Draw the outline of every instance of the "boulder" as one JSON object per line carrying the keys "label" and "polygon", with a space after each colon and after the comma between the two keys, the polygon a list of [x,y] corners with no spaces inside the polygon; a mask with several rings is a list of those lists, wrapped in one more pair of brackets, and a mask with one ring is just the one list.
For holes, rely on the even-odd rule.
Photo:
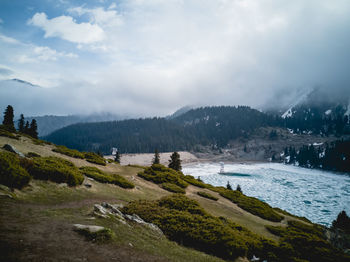
{"label": "boulder", "polygon": [[25,157],[24,154],[19,151],[13,146],[9,144],[5,144],[3,147],[3,149],[7,150],[8,151],[16,154],[20,156],[21,157]]}
{"label": "boulder", "polygon": [[86,230],[92,233],[95,233],[105,229],[105,228],[101,226],[91,225],[74,224],[73,225],[73,229],[77,231],[82,230]]}

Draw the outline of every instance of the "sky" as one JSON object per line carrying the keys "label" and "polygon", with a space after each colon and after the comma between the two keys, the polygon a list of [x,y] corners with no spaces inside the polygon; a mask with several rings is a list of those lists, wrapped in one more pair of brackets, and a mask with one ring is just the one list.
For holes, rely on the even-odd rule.
{"label": "sky", "polygon": [[[183,106],[228,105],[248,105],[258,109],[275,106],[286,106],[303,93],[315,87],[321,87],[333,94],[350,93],[350,1],[346,0],[273,0],[92,0],[88,1],[74,0],[0,0],[0,111],[9,104],[26,115],[64,114],[87,114],[103,112],[140,116],[163,116],[171,113]],[[30,82],[35,86],[25,86],[5,80],[15,78]]]}

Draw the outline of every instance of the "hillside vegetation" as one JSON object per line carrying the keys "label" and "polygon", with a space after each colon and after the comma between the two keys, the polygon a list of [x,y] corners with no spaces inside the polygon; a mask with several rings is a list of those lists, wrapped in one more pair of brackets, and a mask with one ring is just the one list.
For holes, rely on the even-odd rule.
{"label": "hillside vegetation", "polygon": [[[2,248],[2,258],[6,261],[41,261],[49,255],[51,261],[79,261],[87,257],[94,261],[145,261],[214,261],[251,259],[253,255],[272,261],[343,261],[350,259],[339,250],[333,248],[324,236],[325,228],[300,219],[284,212],[284,214],[257,199],[246,196],[239,192],[205,184],[194,178],[160,165],[145,167],[121,166],[115,163],[96,164],[83,159],[52,151],[56,146],[15,134],[15,138],[0,136],[0,149],[6,144],[10,144],[23,154],[31,157],[23,157],[0,150],[0,166],[1,183],[0,190],[0,244]],[[136,214],[146,221],[156,225],[164,232],[164,237],[151,228],[129,221],[122,221],[113,215],[96,213],[96,205],[102,202],[123,205],[122,212],[132,216]],[[100,236],[96,234],[78,233],[73,230],[73,224],[83,224],[101,226],[106,229],[101,241],[96,244]],[[181,189],[181,194],[174,194],[168,191],[175,191]],[[203,196],[212,196],[212,200]],[[312,247],[312,252],[305,251]]]}

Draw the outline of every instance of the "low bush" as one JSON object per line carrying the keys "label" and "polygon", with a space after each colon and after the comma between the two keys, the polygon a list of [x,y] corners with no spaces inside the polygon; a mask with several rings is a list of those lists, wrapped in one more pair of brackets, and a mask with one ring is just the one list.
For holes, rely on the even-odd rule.
{"label": "low bush", "polygon": [[85,152],[84,155],[84,157],[88,162],[100,165],[106,166],[106,162],[104,158],[97,154],[92,152]]}
{"label": "low bush", "polygon": [[137,214],[146,221],[151,222],[160,227],[167,237],[179,243],[225,259],[233,260],[240,256],[248,256],[252,257],[252,254],[262,254],[263,251],[260,237],[228,220],[214,217],[205,212],[196,201],[192,200],[181,194],[176,194],[162,198],[157,201],[138,201],[132,202],[123,208],[123,212],[130,214]]}
{"label": "low bush", "polygon": [[177,193],[185,194],[187,192],[184,189],[174,184],[168,183],[163,183],[162,185],[161,183],[161,187],[166,190],[170,192]]}
{"label": "low bush", "polygon": [[207,184],[203,183],[203,182],[196,179],[193,176],[189,175],[185,175],[183,179],[185,181],[188,183],[201,188],[207,188],[208,186]]}
{"label": "low bush", "polygon": [[34,152],[28,152],[25,156],[28,158],[41,157],[40,155]]}
{"label": "low bush", "polygon": [[313,223],[310,220],[305,217],[302,217],[294,215],[282,209],[274,207],[273,209],[279,213],[289,216],[293,217],[308,223]]}
{"label": "low bush", "polygon": [[0,125],[0,136],[7,137],[13,139],[19,140],[19,137],[16,135],[12,133],[7,130],[6,129],[3,125]]}
{"label": "low bush", "polygon": [[123,188],[133,188],[135,187],[133,183],[129,182],[128,180],[121,176],[116,174],[112,174],[106,173],[95,167],[91,167],[85,166],[80,168],[81,172],[88,177],[92,178],[99,182],[104,183],[108,183],[117,185]]}
{"label": "low bush", "polygon": [[284,217],[275,212],[271,206],[266,203],[259,200],[253,197],[249,197],[236,190],[229,190],[225,188],[221,187],[217,187],[216,190],[222,196],[228,199],[239,206],[241,208],[247,211],[264,219],[275,222],[280,222]]}
{"label": "low bush", "polygon": [[202,191],[198,191],[197,194],[198,195],[202,197],[210,199],[216,201],[218,200],[218,198],[206,192]]}
{"label": "low bush", "polygon": [[75,229],[75,231],[84,236],[87,240],[102,243],[107,242],[111,240],[113,238],[114,234],[112,230],[107,228],[94,232],[92,232],[87,229]]}
{"label": "low bush", "polygon": [[29,174],[20,164],[20,159],[16,154],[9,152],[0,152],[0,184],[6,185],[7,186],[11,188],[16,188],[20,189],[24,187],[24,186],[28,184],[31,178]]}
{"label": "low bush", "polygon": [[146,180],[151,181],[157,184],[170,183],[178,186],[182,188],[186,188],[189,184],[183,180],[184,176],[181,172],[166,167],[160,164],[153,164],[152,166],[147,168],[143,171],[138,173],[138,175]]}
{"label": "low bush", "polygon": [[57,148],[52,149],[53,152],[55,152],[69,156],[75,158],[83,159],[84,157],[84,153],[80,152],[79,151],[74,149],[70,149],[65,146],[61,145],[59,145],[55,147]]}
{"label": "low bush", "polygon": [[42,157],[33,159],[33,164],[28,170],[31,175],[36,179],[45,180],[49,180],[58,183],[66,183],[70,186],[74,186],[82,184],[84,178],[78,168],[74,166],[74,164],[69,161],[60,158],[54,157]]}
{"label": "low bush", "polygon": [[281,257],[285,257],[286,253],[291,257],[295,257],[297,261],[318,261],[322,262],[341,261],[349,261],[350,257],[333,247],[326,239],[321,226],[312,224],[306,224],[302,222],[294,221],[289,221],[287,227],[283,227],[265,226],[272,233],[280,237],[280,245],[278,246],[288,248],[288,252],[282,249],[279,249],[277,255]]}

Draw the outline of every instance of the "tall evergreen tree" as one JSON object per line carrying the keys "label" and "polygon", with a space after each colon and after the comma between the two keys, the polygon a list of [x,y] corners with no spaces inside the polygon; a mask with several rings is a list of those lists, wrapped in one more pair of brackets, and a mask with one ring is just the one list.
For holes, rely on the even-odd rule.
{"label": "tall evergreen tree", "polygon": [[14,116],[14,111],[12,106],[10,105],[8,105],[4,113],[4,115],[3,124],[6,129],[12,132],[14,132],[16,131],[14,125],[14,120],[13,122]]}
{"label": "tall evergreen tree", "polygon": [[23,132],[24,133],[29,135],[30,130],[29,132],[30,127],[29,122],[29,121],[26,121]]}
{"label": "tall evergreen tree", "polygon": [[34,138],[38,138],[37,125],[37,123],[35,119],[34,118],[31,122],[29,129],[29,135],[33,137]]}
{"label": "tall evergreen tree", "polygon": [[24,132],[25,122],[23,113],[22,115],[21,113],[20,118],[18,124],[18,131],[22,133]]}
{"label": "tall evergreen tree", "polygon": [[120,163],[120,156],[121,158],[119,151],[117,151],[115,157],[115,162]]}
{"label": "tall evergreen tree", "polygon": [[155,152],[153,162],[152,164],[159,164],[160,162],[160,156],[158,150],[159,149],[155,149]]}
{"label": "tall evergreen tree", "polygon": [[232,186],[230,184],[228,180],[227,183],[226,188],[230,190],[232,190]]}
{"label": "tall evergreen tree", "polygon": [[178,152],[174,152],[171,156],[170,158],[168,167],[173,169],[177,171],[181,171],[182,168],[181,163],[180,156]]}

